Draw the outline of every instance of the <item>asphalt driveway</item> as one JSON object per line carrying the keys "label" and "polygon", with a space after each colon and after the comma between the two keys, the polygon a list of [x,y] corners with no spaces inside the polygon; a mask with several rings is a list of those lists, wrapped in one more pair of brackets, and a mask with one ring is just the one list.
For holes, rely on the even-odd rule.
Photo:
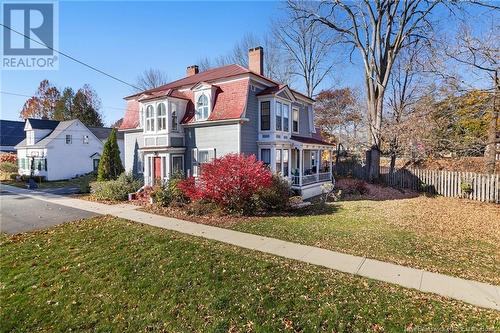
{"label": "asphalt driveway", "polygon": [[0,192],[0,231],[9,234],[13,234],[47,228],[51,226],[75,220],[97,216],[98,214],[92,212],[55,204],[29,197],[23,196],[2,190]]}

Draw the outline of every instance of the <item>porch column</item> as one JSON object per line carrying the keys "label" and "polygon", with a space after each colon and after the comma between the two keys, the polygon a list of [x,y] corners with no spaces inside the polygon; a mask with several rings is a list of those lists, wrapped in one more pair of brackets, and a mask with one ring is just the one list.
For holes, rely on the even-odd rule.
{"label": "porch column", "polygon": [[329,159],[330,171],[329,169],[331,177],[330,178],[334,177],[333,176],[333,151],[331,148],[329,151]]}
{"label": "porch column", "polygon": [[317,152],[317,156],[316,160],[317,165],[316,172],[316,181],[319,181],[319,172],[321,164],[321,149],[318,149]]}
{"label": "porch column", "polygon": [[303,150],[301,147],[299,150],[299,184],[300,188],[302,186],[303,170]]}

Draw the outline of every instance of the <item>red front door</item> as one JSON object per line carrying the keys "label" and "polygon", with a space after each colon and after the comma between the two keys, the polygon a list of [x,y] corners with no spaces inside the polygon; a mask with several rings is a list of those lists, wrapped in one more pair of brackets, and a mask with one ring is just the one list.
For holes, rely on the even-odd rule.
{"label": "red front door", "polygon": [[154,178],[157,179],[161,179],[161,158],[159,157],[154,157]]}

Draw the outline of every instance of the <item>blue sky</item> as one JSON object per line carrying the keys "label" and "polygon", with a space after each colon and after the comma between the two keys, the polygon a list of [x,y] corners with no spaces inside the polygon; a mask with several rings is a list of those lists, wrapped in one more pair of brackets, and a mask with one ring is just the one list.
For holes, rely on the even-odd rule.
{"label": "blue sky", "polygon": [[[171,81],[184,76],[186,67],[193,64],[205,56],[211,58],[228,53],[236,43],[248,32],[260,38],[268,30],[271,19],[280,15],[283,2],[271,1],[236,2],[224,1],[173,2],[101,1],[60,1],[59,6],[59,49],[77,58],[125,81],[133,83],[139,73],[148,68],[156,68],[166,71]],[[1,71],[0,90],[19,94],[32,95],[41,80],[47,79],[61,89],[66,86],[77,89],[87,83],[95,89],[102,101],[102,113],[106,124],[110,124],[124,115],[124,104],[123,97],[131,93],[130,87],[106,77],[61,56],[58,71]],[[360,89],[362,82],[362,73],[350,65],[337,66],[334,76],[324,86],[339,85],[349,85]],[[20,110],[27,97],[0,94],[1,119],[18,120]]]}

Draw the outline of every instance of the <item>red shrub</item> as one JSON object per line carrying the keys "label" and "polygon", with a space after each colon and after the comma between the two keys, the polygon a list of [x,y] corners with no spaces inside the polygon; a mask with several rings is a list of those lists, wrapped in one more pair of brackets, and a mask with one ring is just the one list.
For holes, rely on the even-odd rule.
{"label": "red shrub", "polygon": [[17,155],[13,153],[0,153],[0,162],[4,162],[17,163]]}
{"label": "red shrub", "polygon": [[214,202],[227,210],[241,212],[248,208],[251,201],[251,197],[260,189],[270,187],[272,183],[272,172],[264,166],[263,162],[257,160],[255,155],[247,156],[235,154],[229,154],[201,166],[201,174],[196,181],[192,177],[183,181],[179,186],[183,193],[193,201],[204,200]]}

